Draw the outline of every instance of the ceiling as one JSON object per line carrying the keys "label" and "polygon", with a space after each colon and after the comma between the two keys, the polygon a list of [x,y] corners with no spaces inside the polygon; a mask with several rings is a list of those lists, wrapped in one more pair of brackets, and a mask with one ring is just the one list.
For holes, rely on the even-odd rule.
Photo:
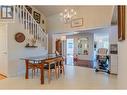
{"label": "ceiling", "polygon": [[45,14],[45,16],[50,16],[64,11],[64,9],[72,9],[72,8],[76,10],[80,7],[78,6],[41,6],[43,5],[39,6],[40,5],[36,6],[32,6],[34,7],[40,11],[41,12]]}
{"label": "ceiling", "polygon": [[[85,6],[87,5],[83,6],[54,6],[48,5],[50,6],[44,5],[34,5],[36,6],[32,6],[34,7],[40,11],[40,12],[44,13],[45,16],[51,16],[59,13],[64,11],[64,9],[72,9],[72,7],[75,11],[79,11],[82,12],[87,10],[91,12],[95,12],[95,10],[99,10],[98,11],[101,9],[107,9],[105,8],[112,9],[108,7],[113,7],[111,6]],[[106,31],[107,32],[106,28],[102,27],[104,28],[99,28],[99,30],[102,30],[104,32],[101,34],[102,33],[98,32],[98,29],[93,29],[86,30],[84,31],[85,30],[81,31],[75,31],[78,33],[97,33],[97,35],[106,35],[107,35]],[[117,11],[115,10],[117,10],[115,6],[112,18],[112,22],[113,24],[116,23],[117,17]],[[68,33],[62,33],[66,35],[72,35],[77,33],[70,33],[66,32]]]}
{"label": "ceiling", "polygon": [[90,10],[91,12],[95,10],[108,8],[112,6],[94,6],[96,5],[90,6],[91,5],[87,6],[88,5],[82,6],[75,6],[77,5],[71,6],[62,6],[64,5],[58,6],[54,6],[48,5],[50,6],[44,5],[33,5],[33,7],[34,7],[40,11],[40,12],[44,13],[45,16],[49,16],[57,14],[64,11],[64,9],[72,9],[72,7],[75,11],[84,10]]}

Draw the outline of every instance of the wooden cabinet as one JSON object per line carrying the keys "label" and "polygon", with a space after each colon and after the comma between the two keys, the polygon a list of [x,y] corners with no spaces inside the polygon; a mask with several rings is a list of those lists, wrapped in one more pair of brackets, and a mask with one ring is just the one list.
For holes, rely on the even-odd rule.
{"label": "wooden cabinet", "polygon": [[59,38],[57,41],[56,39],[56,51],[60,52],[58,53],[61,54],[62,54],[62,42]]}

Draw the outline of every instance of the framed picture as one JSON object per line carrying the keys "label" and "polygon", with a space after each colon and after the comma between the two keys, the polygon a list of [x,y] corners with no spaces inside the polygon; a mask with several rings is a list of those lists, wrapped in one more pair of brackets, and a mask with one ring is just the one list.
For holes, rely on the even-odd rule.
{"label": "framed picture", "polygon": [[83,18],[76,18],[78,19],[73,19],[71,22],[71,27],[73,28],[74,27],[78,27],[83,26]]}
{"label": "framed picture", "polygon": [[110,54],[117,54],[118,52],[118,48],[117,44],[110,44]]}
{"label": "framed picture", "polygon": [[44,22],[46,21],[42,20],[42,24],[46,23]]}
{"label": "framed picture", "polygon": [[120,41],[125,40],[125,6],[123,5],[121,5],[117,7],[118,9],[118,40]]}
{"label": "framed picture", "polygon": [[32,13],[32,8],[31,7],[26,5],[27,6],[25,6],[27,10],[28,10],[31,15]]}
{"label": "framed picture", "polygon": [[40,24],[40,18],[42,16],[38,13],[34,11],[33,16],[34,18],[37,22],[38,23]]}

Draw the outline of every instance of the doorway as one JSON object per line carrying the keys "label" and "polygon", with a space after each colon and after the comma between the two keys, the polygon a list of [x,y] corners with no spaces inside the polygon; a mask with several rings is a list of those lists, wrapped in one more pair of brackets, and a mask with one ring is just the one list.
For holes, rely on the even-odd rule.
{"label": "doorway", "polygon": [[99,32],[100,33],[95,33],[94,36],[94,56],[93,60],[95,61],[96,59],[96,55],[99,48],[107,48],[109,51],[109,33],[108,32],[104,32],[103,30],[103,33]]}
{"label": "doorway", "polygon": [[66,59],[67,57],[66,61],[66,64],[70,65],[74,64],[73,61],[74,49],[74,39],[67,39],[67,43],[66,46],[67,50],[66,55],[67,53],[66,57],[67,55]]}
{"label": "doorway", "polygon": [[7,48],[7,25],[5,24],[0,24],[0,80],[2,78],[1,75],[1,74],[5,76],[7,76],[8,70],[7,71],[8,61]]}

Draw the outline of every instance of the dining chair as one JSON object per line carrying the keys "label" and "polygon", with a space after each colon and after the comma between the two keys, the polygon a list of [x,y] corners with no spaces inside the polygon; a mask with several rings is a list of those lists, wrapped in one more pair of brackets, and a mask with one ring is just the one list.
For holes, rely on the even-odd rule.
{"label": "dining chair", "polygon": [[55,53],[57,56],[61,54],[56,50]]}
{"label": "dining chair", "polygon": [[[63,57],[58,58],[56,59],[57,61],[57,65],[56,66],[58,73],[58,77],[60,74],[62,70],[62,74],[64,74],[64,66],[63,62],[65,61]],[[58,57],[60,55],[58,51],[56,49],[55,53]]]}
{"label": "dining chair", "polygon": [[38,74],[38,68],[37,68],[34,66],[32,65],[39,63],[41,63],[41,61],[30,61],[28,62],[33,64],[29,64],[29,69],[31,69],[32,73],[32,78],[35,76],[36,70]]}
{"label": "dining chair", "polygon": [[51,78],[51,73],[54,69],[55,72],[54,72],[56,79],[58,78],[57,73],[56,60],[54,59],[49,59],[51,60],[46,60],[45,63],[44,69],[48,71],[48,82],[50,82]]}
{"label": "dining chair", "polygon": [[60,58],[58,58],[56,59],[57,63],[56,66],[58,74],[58,78],[61,72],[64,76],[64,62],[63,64],[64,60],[61,56]]}

